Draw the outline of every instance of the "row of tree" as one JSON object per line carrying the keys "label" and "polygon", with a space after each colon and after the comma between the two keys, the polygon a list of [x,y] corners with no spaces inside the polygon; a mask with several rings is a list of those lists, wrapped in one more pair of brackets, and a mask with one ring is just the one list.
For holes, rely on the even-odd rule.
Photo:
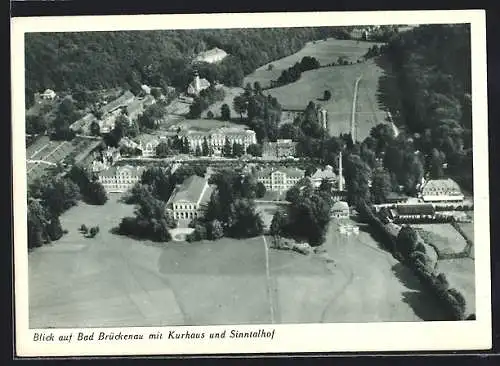
{"label": "row of tree", "polygon": [[300,79],[302,72],[316,69],[321,66],[319,62],[316,58],[309,56],[304,56],[300,62],[297,62],[292,66],[287,69],[283,70],[281,74],[277,80],[271,82],[272,86],[276,87],[288,84],[296,81]]}

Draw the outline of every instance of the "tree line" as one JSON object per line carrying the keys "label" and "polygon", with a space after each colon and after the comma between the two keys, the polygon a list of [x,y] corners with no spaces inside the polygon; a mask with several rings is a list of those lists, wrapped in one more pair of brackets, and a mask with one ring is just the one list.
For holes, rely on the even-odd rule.
{"label": "tree line", "polygon": [[[172,86],[182,91],[192,79],[195,66],[199,70],[200,76],[212,81],[217,80],[229,86],[240,86],[244,76],[254,71],[257,67],[296,52],[308,41],[341,35],[343,27],[312,27],[310,28],[293,28],[185,30],[129,31],[103,32],[35,33],[26,34],[26,91],[27,107],[33,103],[33,94],[49,88],[57,91],[82,90],[95,90],[119,87],[137,92],[142,84],[163,87]],[[191,61],[196,54],[216,46],[226,51],[230,55],[217,65],[207,64],[192,65]]]}

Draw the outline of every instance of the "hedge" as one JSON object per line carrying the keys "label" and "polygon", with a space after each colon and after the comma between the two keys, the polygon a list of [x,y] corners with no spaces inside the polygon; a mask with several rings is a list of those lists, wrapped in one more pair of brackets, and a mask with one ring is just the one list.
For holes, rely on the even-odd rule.
{"label": "hedge", "polygon": [[[415,251],[406,259],[402,258],[397,252],[396,240],[389,232],[378,217],[373,213],[373,209],[365,202],[361,202],[358,206],[358,210],[367,218],[368,223],[374,227],[386,246],[389,246],[393,255],[399,260],[409,267],[426,289],[429,289],[446,311],[450,320],[465,320],[466,302],[464,296],[456,289],[450,288],[446,277],[442,272],[435,276],[433,266],[430,265],[429,257],[422,251]],[[425,246],[416,245],[421,249]]]}

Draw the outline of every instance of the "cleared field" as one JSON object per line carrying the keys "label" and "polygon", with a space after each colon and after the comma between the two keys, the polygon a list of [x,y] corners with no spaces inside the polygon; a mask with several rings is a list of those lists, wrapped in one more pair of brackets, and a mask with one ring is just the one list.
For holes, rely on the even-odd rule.
{"label": "cleared field", "polygon": [[[337,136],[341,133],[350,133],[351,116],[355,82],[358,77],[362,76],[358,86],[356,109],[356,127],[355,131],[356,137],[360,141],[367,137],[371,128],[380,123],[385,123],[386,113],[379,104],[377,98],[378,81],[384,72],[372,59],[364,63],[344,66],[327,67],[305,72],[298,81],[278,88],[266,90],[265,93],[277,98],[284,109],[304,109],[311,100],[327,110],[328,128],[331,135]],[[330,90],[332,96],[329,101],[322,101],[324,90]]]}
{"label": "cleared field", "polygon": [[[388,253],[382,250],[369,234],[361,230],[358,235],[345,236],[339,232],[337,223],[332,220],[324,247],[329,257],[334,259],[334,263],[327,263],[314,258],[302,257],[298,254],[288,253],[289,261],[280,258],[280,264],[275,264],[278,254],[282,258],[282,253],[270,254],[272,273],[278,285],[278,303],[284,307],[280,310],[281,322],[288,323],[300,321],[327,322],[358,322],[444,320],[444,315],[431,296],[421,289],[421,285],[411,272]],[[306,269],[316,271],[316,276],[308,275],[304,266],[307,260],[310,264]],[[290,303],[296,303],[292,306],[286,306]],[[296,261],[290,258],[299,257]]]}
{"label": "cleared field", "polygon": [[221,114],[221,108],[223,104],[227,104],[230,108],[231,114],[230,114],[232,119],[240,118],[240,115],[234,110],[233,105],[233,101],[235,97],[242,94],[244,90],[243,88],[227,87],[224,86],[223,88],[225,92],[225,97],[223,101],[217,102],[210,106],[207,110],[202,113],[202,118],[206,118],[209,111],[211,111],[215,118],[220,118]]}
{"label": "cleared field", "polygon": [[419,230],[419,233],[425,241],[427,241],[437,247],[438,250],[444,254],[447,253],[458,253],[464,250],[466,243],[465,239],[455,230],[451,224],[421,224],[417,225],[412,225]]}
{"label": "cleared field", "polygon": [[475,290],[475,269],[474,260],[470,258],[462,258],[458,259],[442,260],[438,261],[438,270],[445,274],[451,287],[460,291],[464,296],[466,300],[466,314],[475,313],[476,309]]}
{"label": "cleared field", "polygon": [[460,223],[459,225],[466,235],[468,239],[474,242],[474,223],[472,222],[470,223]]}
{"label": "cleared field", "polygon": [[[329,263],[319,255],[306,256],[295,253],[268,249],[262,237],[240,240],[224,239],[213,242],[186,243],[182,242],[158,243],[139,241],[113,234],[109,230],[116,226],[122,217],[132,214],[134,207],[120,203],[117,196],[112,195],[105,206],[90,206],[82,203],[66,212],[61,218],[62,226],[70,232],[57,242],[34,250],[29,256],[29,284],[30,328],[63,327],[149,326],[184,325],[328,322],[418,321],[424,319],[440,319],[439,310],[426,295],[420,293],[418,281],[386,252],[380,250],[369,234],[360,232],[359,236],[344,237],[339,233],[335,223],[331,226],[325,248],[336,263]],[[93,239],[86,239],[77,231],[81,224],[100,226],[100,233]]]}
{"label": "cleared field", "polygon": [[[253,84],[256,81],[260,82],[261,86],[265,88],[269,87],[271,80],[275,80],[280,76],[282,71],[292,66],[297,62],[301,61],[303,57],[308,56],[314,57],[319,61],[322,66],[337,62],[338,57],[344,57],[349,61],[355,62],[361,57],[366,54],[367,50],[376,43],[351,40],[341,40],[329,38],[326,40],[320,40],[307,43],[301,50],[296,53],[278,60],[274,61],[262,66],[249,75],[245,77],[244,84],[249,83]],[[268,70],[271,63],[272,69]]]}

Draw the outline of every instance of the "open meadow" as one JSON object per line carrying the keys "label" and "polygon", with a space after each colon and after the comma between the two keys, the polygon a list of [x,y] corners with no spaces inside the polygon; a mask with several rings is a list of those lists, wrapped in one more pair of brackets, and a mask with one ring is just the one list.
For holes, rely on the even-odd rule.
{"label": "open meadow", "polygon": [[[322,106],[327,111],[328,127],[331,136],[337,136],[341,133],[350,133],[352,109],[356,79],[361,76],[358,88],[356,107],[356,138],[360,141],[369,135],[371,128],[380,123],[386,123],[386,113],[379,104],[377,99],[378,81],[383,71],[372,59],[362,63],[343,66],[326,67],[304,72],[298,81],[276,88],[266,90],[265,93],[277,98],[284,109],[304,109],[310,101]],[[324,90],[329,90],[332,96],[330,100],[322,101]]]}
{"label": "open meadow", "polygon": [[437,248],[440,253],[445,254],[459,253],[463,251],[467,244],[465,240],[457,230],[450,224],[441,223],[439,224],[425,224],[411,225],[418,231],[420,236],[427,242]]}
{"label": "open meadow", "polygon": [[[251,74],[245,77],[244,84],[249,83],[253,84],[257,80],[263,88],[269,87],[272,80],[276,80],[280,75],[282,71],[292,66],[297,62],[301,61],[303,57],[308,56],[315,57],[319,62],[321,66],[325,66],[337,61],[339,57],[344,57],[349,61],[356,63],[358,59],[365,55],[369,48],[377,43],[352,40],[342,40],[330,38],[327,39],[308,42],[301,50],[289,56],[273,61],[258,68]],[[270,69],[269,65],[272,65]]]}

